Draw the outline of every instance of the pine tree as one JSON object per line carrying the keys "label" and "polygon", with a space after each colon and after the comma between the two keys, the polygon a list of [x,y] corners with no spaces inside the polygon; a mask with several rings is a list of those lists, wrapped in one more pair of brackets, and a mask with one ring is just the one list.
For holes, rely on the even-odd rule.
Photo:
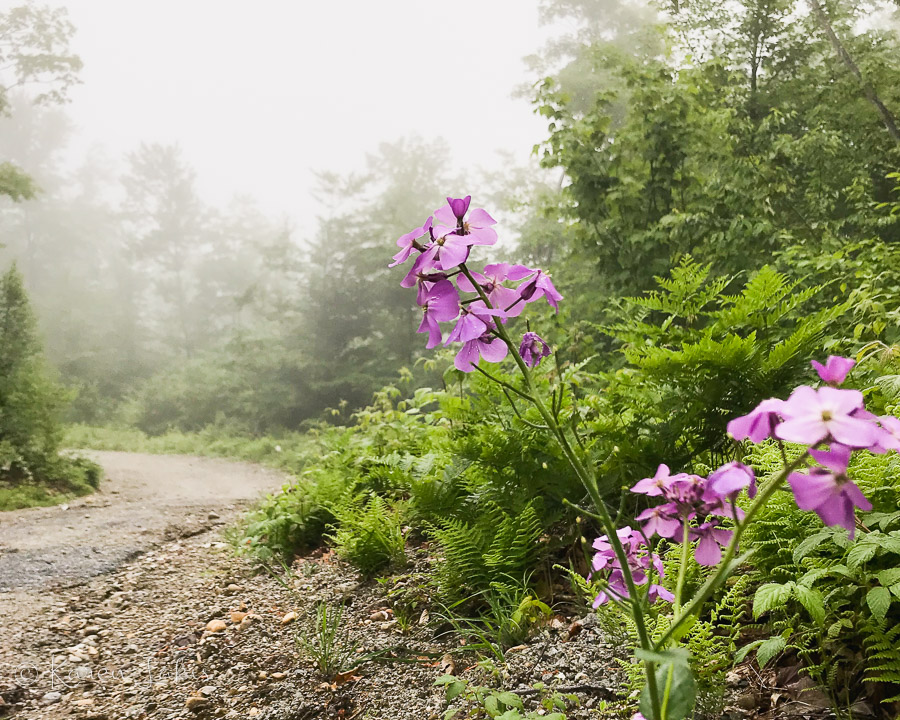
{"label": "pine tree", "polygon": [[58,455],[61,438],[60,416],[68,400],[66,392],[53,379],[45,363],[34,317],[20,273],[14,264],[0,279],[0,480],[15,483],[25,481],[57,482],[63,479],[65,464]]}

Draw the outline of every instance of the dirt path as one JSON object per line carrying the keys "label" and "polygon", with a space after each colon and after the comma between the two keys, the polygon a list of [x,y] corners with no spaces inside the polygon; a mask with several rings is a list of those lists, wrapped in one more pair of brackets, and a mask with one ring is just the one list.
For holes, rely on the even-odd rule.
{"label": "dirt path", "polygon": [[199,457],[150,455],[118,452],[86,453],[104,467],[106,477],[98,493],[61,506],[0,513],[0,593],[32,589],[38,591],[49,586],[77,583],[112,571],[123,563],[161,542],[191,535],[232,519],[241,505],[281,486],[286,479],[281,474],[254,465]]}

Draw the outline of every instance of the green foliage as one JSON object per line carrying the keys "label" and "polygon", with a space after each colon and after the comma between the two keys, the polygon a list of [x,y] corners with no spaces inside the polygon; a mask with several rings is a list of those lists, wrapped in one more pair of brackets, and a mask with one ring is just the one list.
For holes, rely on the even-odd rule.
{"label": "green foliage", "polygon": [[520,577],[534,567],[543,550],[540,540],[543,531],[537,500],[533,500],[520,514],[508,514],[496,505],[483,505],[473,523],[450,517],[439,525],[431,526],[429,532],[440,544],[442,556],[435,570],[435,580],[441,596],[453,600],[458,600],[489,588],[499,575]]}
{"label": "green foliage", "polygon": [[837,306],[810,313],[807,308],[817,289],[800,290],[787,277],[767,266],[752,275],[737,292],[729,292],[730,278],[711,276],[711,269],[686,258],[665,278],[657,278],[659,290],[625,301],[618,323],[606,329],[620,347],[626,364],[620,370],[584,376],[584,382],[599,381],[601,391],[586,398],[596,416],[588,425],[596,439],[595,452],[611,492],[653,473],[660,462],[679,469],[699,462],[709,467],[732,457],[725,430],[728,420],[749,410],[765,397],[784,396],[809,373],[808,358],[818,353],[830,325],[846,308]]}
{"label": "green foliage", "polygon": [[44,360],[32,312],[19,271],[13,266],[0,280],[0,489],[5,497],[3,503],[8,507],[30,504],[47,504],[70,493],[82,494],[99,483],[99,469],[88,461],[60,455],[59,451],[62,437],[61,415],[70,397],[55,381]]}
{"label": "green foliage", "polygon": [[340,557],[355,566],[365,575],[371,576],[387,568],[397,568],[405,563],[405,541],[401,510],[396,507],[390,507],[385,499],[377,495],[371,495],[364,504],[355,499],[332,508],[335,521],[332,534],[327,537]]}
{"label": "green foliage", "polygon": [[[808,674],[834,693],[834,701],[841,705],[865,690],[877,701],[894,702],[899,692],[900,651],[887,640],[900,620],[900,503],[900,458],[894,453],[879,455],[858,452],[851,463],[849,475],[873,502],[873,512],[862,513],[856,539],[852,542],[844,529],[823,527],[816,516],[797,509],[789,492],[776,495],[745,535],[745,547],[754,549],[753,564],[759,584],[753,602],[754,617],[765,621],[773,636],[745,645],[739,657],[754,649],[761,666],[785,652],[799,655]],[[780,455],[776,446],[756,446],[750,460],[764,472],[775,465]]]}
{"label": "green foliage", "polygon": [[356,653],[357,645],[349,643],[347,630],[342,626],[343,614],[343,605],[331,607],[321,601],[315,608],[315,616],[311,624],[297,637],[298,647],[305,658],[313,664],[320,674],[330,681],[338,674],[350,671],[361,663],[362,658]]}
{"label": "green foliage", "polygon": [[445,697],[448,707],[444,714],[445,720],[463,717],[472,718],[482,717],[497,718],[504,720],[566,720],[565,712],[569,706],[577,706],[579,700],[573,695],[556,692],[542,683],[534,684],[527,695],[537,695],[538,710],[527,711],[522,696],[514,692],[472,684],[453,675],[443,675],[434,682],[435,686],[445,688]]}

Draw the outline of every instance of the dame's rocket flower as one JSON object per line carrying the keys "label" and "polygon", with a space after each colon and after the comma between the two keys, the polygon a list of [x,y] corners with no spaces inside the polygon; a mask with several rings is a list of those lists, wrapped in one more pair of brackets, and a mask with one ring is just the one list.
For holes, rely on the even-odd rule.
{"label": "dame's rocket flower", "polygon": [[727,426],[727,433],[736,440],[740,441],[748,439],[755,443],[760,443],[765,439],[772,437],[773,430],[780,421],[780,415],[786,401],[779,399],[771,398],[761,402],[755,409],[748,414],[731,420]]}
{"label": "dame's rocket flower", "polygon": [[530,368],[534,368],[541,362],[543,358],[552,354],[548,344],[534,332],[526,332],[520,345],[519,349],[519,353],[526,365]]}
{"label": "dame's rocket flower", "polygon": [[531,269],[521,265],[515,265],[510,268],[509,280],[526,280],[516,289],[520,297],[526,304],[543,298],[558,312],[558,302],[564,298],[556,289],[551,280],[549,275],[539,269]]}
{"label": "dame's rocket flower", "polygon": [[[434,234],[437,239],[444,238],[452,234],[456,237],[464,238],[466,247],[474,245],[493,245],[497,239],[497,232],[491,227],[497,223],[485,210],[478,208],[472,210],[467,219],[465,218],[471,199],[471,195],[461,199],[447,198],[447,204],[435,211],[434,216],[437,224],[434,229]],[[444,269],[450,269],[445,263]]]}
{"label": "dame's rocket flower", "polygon": [[422,226],[417,228],[402,236],[396,242],[397,246],[401,248],[399,252],[392,257],[394,261],[387,267],[394,267],[404,262],[408,259],[412,252],[418,245],[418,239],[426,235],[429,235],[432,227],[433,217],[430,216]]}
{"label": "dame's rocket flower", "polygon": [[707,484],[707,490],[713,495],[719,498],[727,499],[733,502],[742,489],[747,488],[749,497],[754,498],[757,490],[755,474],[751,468],[737,461],[725,464],[710,475]]}
{"label": "dame's rocket flower", "polygon": [[880,431],[877,425],[868,419],[854,416],[856,412],[863,409],[863,397],[860,391],[827,387],[816,389],[806,386],[796,388],[780,411],[785,421],[776,427],[774,433],[779,439],[813,446],[830,438],[841,444],[855,448],[867,448],[876,444]]}
{"label": "dame's rocket flower", "polygon": [[850,370],[855,366],[856,362],[855,360],[838,356],[829,356],[824,365],[815,360],[811,360],[812,367],[816,370],[822,381],[830,385],[834,386],[842,384]]}
{"label": "dame's rocket flower", "polygon": [[494,363],[502,361],[506,357],[508,349],[505,343],[499,338],[495,337],[486,331],[484,334],[477,338],[464,343],[454,360],[455,367],[462,372],[473,372],[481,357],[488,362]]}
{"label": "dame's rocket flower", "polygon": [[487,307],[482,301],[478,300],[462,307],[459,320],[447,338],[446,345],[455,342],[468,342],[476,339],[485,333],[493,326],[495,317],[503,318],[502,311]]}
{"label": "dame's rocket flower", "polygon": [[459,313],[459,297],[455,286],[449,280],[443,279],[434,283],[426,295],[423,305],[423,317],[417,332],[421,333],[427,332],[429,337],[426,348],[430,349],[440,344],[442,339],[442,334],[438,323],[455,319]]}
{"label": "dame's rocket flower", "polygon": [[815,511],[826,525],[843,527],[848,530],[852,539],[855,533],[855,507],[865,511],[871,510],[872,506],[855,483],[850,480],[847,473],[852,448],[836,443],[827,451],[811,450],[810,454],[823,467],[811,467],[808,473],[795,472],[789,476],[788,481],[794,494],[795,500],[800,510]]}
{"label": "dame's rocket flower", "polygon": [[721,547],[729,545],[734,531],[720,528],[717,521],[703,523],[692,531],[691,535],[693,539],[699,539],[695,552],[695,558],[699,565],[713,566],[718,564],[722,556]]}
{"label": "dame's rocket flower", "polygon": [[[485,265],[483,273],[473,272],[472,275],[478,285],[487,297],[493,308],[503,310],[507,317],[516,317],[522,313],[524,303],[519,302],[520,298],[516,290],[502,285],[508,278],[510,266],[507,262]],[[458,282],[460,289],[466,292],[477,292],[478,290],[465,275],[459,275]]]}
{"label": "dame's rocket flower", "polygon": [[631,492],[642,494],[652,497],[659,496],[676,480],[686,476],[684,474],[670,475],[670,470],[668,466],[664,464],[660,464],[655,474],[652,478],[645,478],[639,481],[631,488]]}

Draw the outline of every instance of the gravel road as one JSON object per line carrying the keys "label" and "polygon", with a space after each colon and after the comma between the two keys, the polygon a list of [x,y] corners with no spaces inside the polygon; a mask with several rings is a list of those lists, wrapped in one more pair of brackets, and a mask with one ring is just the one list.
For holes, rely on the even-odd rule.
{"label": "gravel road", "polygon": [[119,452],[84,452],[103,467],[106,476],[98,492],[65,505],[0,513],[0,593],[14,593],[82,582],[92,577],[111,572],[122,564],[161,542],[189,536],[234,519],[241,506],[267,492],[278,489],[286,478],[277,472],[254,465],[200,457],[151,455]]}

